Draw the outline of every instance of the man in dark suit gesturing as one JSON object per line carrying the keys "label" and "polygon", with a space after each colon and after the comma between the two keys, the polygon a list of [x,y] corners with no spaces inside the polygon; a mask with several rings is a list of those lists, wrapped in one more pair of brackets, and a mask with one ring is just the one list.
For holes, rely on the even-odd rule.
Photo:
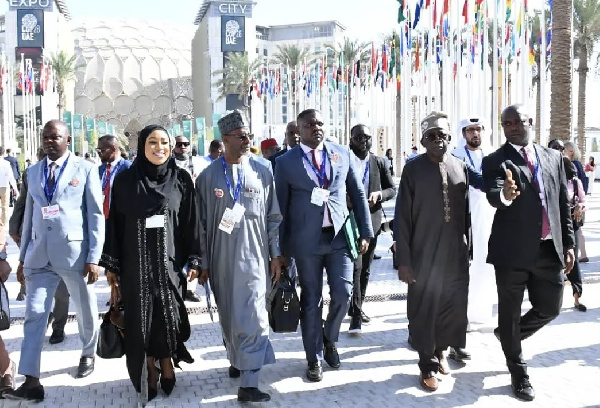
{"label": "man in dark suit gesturing", "polygon": [[[352,161],[352,154],[348,148],[335,143],[324,141],[323,120],[319,111],[309,109],[300,113],[297,119],[301,143],[276,160],[275,183],[283,220],[280,225],[280,238],[284,256],[295,257],[301,289],[301,323],[303,342],[308,363],[307,378],[311,381],[322,381],[321,359],[325,359],[329,366],[336,369],[341,365],[335,343],[338,338],[341,323],[347,311],[352,290],[353,267],[349,247],[342,228],[348,216],[347,199],[348,194],[358,226],[360,238],[358,245],[361,253],[366,252],[373,233],[365,193]],[[330,291],[331,301],[324,325],[322,319],[322,304],[323,267],[326,269]]]}
{"label": "man in dark suit gesturing", "polygon": [[[563,286],[562,268],[568,274],[573,267],[574,257],[574,236],[567,194],[567,186],[563,163],[560,153],[532,143],[530,136],[532,120],[520,105],[514,105],[503,109],[501,122],[507,142],[500,149],[484,158],[482,164],[487,200],[497,209],[492,227],[487,261],[495,266],[499,306],[498,327],[493,333],[500,339],[512,380],[512,388],[517,399],[534,400],[534,392],[527,374],[527,366],[522,356],[521,341],[527,338],[558,316],[562,302]],[[526,287],[533,308],[521,317],[522,301]]]}
{"label": "man in dark suit gesturing", "polygon": [[370,153],[372,142],[372,137],[370,129],[361,123],[351,128],[350,148],[354,154],[353,158],[357,174],[364,187],[371,215],[372,226],[375,236],[369,243],[369,247],[366,253],[354,261],[354,278],[352,299],[349,310],[349,314],[351,318],[349,333],[354,334],[360,333],[362,323],[368,323],[370,319],[364,312],[362,307],[370,274],[370,266],[373,260],[374,253],[377,243],[378,234],[382,223],[383,213],[382,202],[392,199],[396,193],[396,189],[390,171],[383,158]]}

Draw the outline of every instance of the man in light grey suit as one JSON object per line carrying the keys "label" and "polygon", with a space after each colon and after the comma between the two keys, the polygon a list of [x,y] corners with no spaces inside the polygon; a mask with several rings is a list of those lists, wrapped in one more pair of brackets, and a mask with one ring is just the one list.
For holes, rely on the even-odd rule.
{"label": "man in light grey suit", "polygon": [[83,344],[82,354],[76,376],[80,378],[88,376],[94,370],[94,358],[98,334],[97,303],[93,284],[98,278],[98,262],[103,248],[105,223],[102,211],[102,192],[97,170],[93,164],[69,153],[67,149],[71,139],[66,124],[59,121],[50,121],[44,127],[42,137],[46,158],[31,167],[28,171],[29,188],[26,204],[21,242],[20,262],[17,272],[18,281],[27,283],[26,310],[19,371],[27,379],[18,389],[5,392],[4,397],[9,399],[40,401],[44,399],[44,390],[39,381],[42,344],[54,293],[61,279],[65,282],[76,309],[80,338]]}
{"label": "man in light grey suit", "polygon": [[[321,360],[325,359],[329,366],[336,369],[341,365],[335,343],[338,338],[341,323],[348,309],[353,283],[353,264],[348,243],[342,228],[348,216],[347,195],[352,205],[360,236],[358,246],[361,253],[366,253],[370,239],[374,236],[364,188],[352,162],[352,154],[348,148],[332,142],[324,141],[323,122],[319,111],[308,109],[299,114],[297,122],[300,139],[300,144],[276,159],[275,184],[283,220],[280,226],[281,246],[286,257],[295,257],[301,290],[301,322],[303,342],[308,363],[307,378],[312,381],[322,381]],[[322,296],[323,268],[326,269],[331,299],[328,315],[323,326],[322,317]]]}

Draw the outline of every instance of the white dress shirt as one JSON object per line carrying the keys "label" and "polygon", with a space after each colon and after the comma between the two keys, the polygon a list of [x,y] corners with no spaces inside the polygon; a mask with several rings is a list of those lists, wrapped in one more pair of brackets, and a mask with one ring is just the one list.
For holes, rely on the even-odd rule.
{"label": "white dress shirt", "polygon": [[358,156],[354,155],[354,162],[356,171],[359,178],[363,185],[367,199],[368,199],[369,195],[369,189],[370,175],[368,170],[367,172],[367,166],[369,162],[370,156],[368,153],[365,159],[360,159]]}
{"label": "white dress shirt", "polygon": [[[300,147],[305,154],[307,158],[311,161],[310,164],[303,156],[302,161],[305,169],[308,175],[315,184],[315,187],[321,187],[318,179],[317,175],[313,169],[312,163],[312,153],[313,149],[306,145],[300,142]],[[323,219],[322,227],[327,227],[334,226],[330,220],[330,215],[329,210],[326,203],[325,208]],[[329,162],[327,154],[325,156],[325,172],[327,180],[331,181],[331,166]],[[322,159],[322,153],[324,149],[323,142],[317,146],[315,153],[318,162]],[[324,163],[319,163],[322,165]]]}

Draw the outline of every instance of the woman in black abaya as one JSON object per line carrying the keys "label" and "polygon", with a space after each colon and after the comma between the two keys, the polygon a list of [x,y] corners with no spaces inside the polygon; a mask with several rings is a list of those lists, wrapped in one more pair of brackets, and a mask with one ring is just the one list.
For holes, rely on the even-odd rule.
{"label": "woman in black abaya", "polygon": [[[179,367],[178,362],[192,363],[193,359],[184,345],[190,335],[190,326],[183,298],[186,291],[186,277],[191,281],[196,278],[200,262],[199,251],[199,231],[193,182],[186,171],[178,168],[171,156],[172,147],[169,136],[163,127],[151,125],[141,131],[138,141],[138,156],[131,168],[121,173],[114,179],[104,248],[100,264],[106,269],[108,284],[120,286],[125,313],[125,347],[127,368],[134,387],[144,402],[153,399],[157,394],[159,375],[155,362],[160,362],[160,385],[167,396],[171,393],[175,384],[174,366]],[[188,277],[184,276],[183,269],[187,263],[189,267]]]}

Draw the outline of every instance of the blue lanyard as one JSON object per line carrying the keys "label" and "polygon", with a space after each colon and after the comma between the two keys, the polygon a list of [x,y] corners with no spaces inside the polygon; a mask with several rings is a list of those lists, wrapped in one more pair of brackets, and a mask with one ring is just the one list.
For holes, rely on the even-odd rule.
{"label": "blue lanyard", "polygon": [[365,169],[362,180],[362,184],[364,185],[366,181],[367,176],[370,169],[370,163],[371,162],[367,161]]}
{"label": "blue lanyard", "polygon": [[[540,166],[540,161],[539,156],[537,150],[536,151],[534,147],[533,149],[534,150],[536,157],[536,162],[533,177],[533,182],[537,184],[539,168]],[[541,190],[541,188],[539,189]],[[539,192],[541,193],[541,191]]]}
{"label": "blue lanyard", "polygon": [[317,177],[321,188],[325,188],[325,185],[327,181],[326,170],[326,165],[327,153],[325,149],[322,150],[321,170],[317,169],[313,163],[308,157],[305,152],[301,148],[301,152],[304,158],[309,164],[313,171]]}
{"label": "blue lanyard", "polygon": [[225,177],[225,180],[229,191],[233,198],[233,204],[235,205],[239,197],[241,191],[242,183],[242,169],[241,164],[238,173],[238,179],[237,184],[235,189],[232,194],[232,188],[231,183],[227,174],[227,168],[225,159],[221,156],[222,165]]}
{"label": "blue lanyard", "polygon": [[105,169],[103,178],[102,187],[102,191],[104,191],[106,187],[107,183],[109,183],[112,178],[113,180],[115,173],[116,175],[117,170],[121,165],[123,161],[124,160],[120,160],[111,170],[110,176],[106,178],[106,174],[107,170]]}
{"label": "blue lanyard", "polygon": [[482,168],[481,170],[481,166],[480,164],[480,168],[477,170],[474,164],[474,162],[471,156],[469,151],[465,145],[464,149],[470,162],[472,167],[478,171],[481,172]]}
{"label": "blue lanyard", "polygon": [[51,192],[49,189],[48,182],[49,181],[48,166],[48,158],[44,167],[44,190],[49,206],[55,193],[57,189],[60,178],[68,162],[70,155],[69,155],[61,167],[57,176],[55,171],[55,182]]}

